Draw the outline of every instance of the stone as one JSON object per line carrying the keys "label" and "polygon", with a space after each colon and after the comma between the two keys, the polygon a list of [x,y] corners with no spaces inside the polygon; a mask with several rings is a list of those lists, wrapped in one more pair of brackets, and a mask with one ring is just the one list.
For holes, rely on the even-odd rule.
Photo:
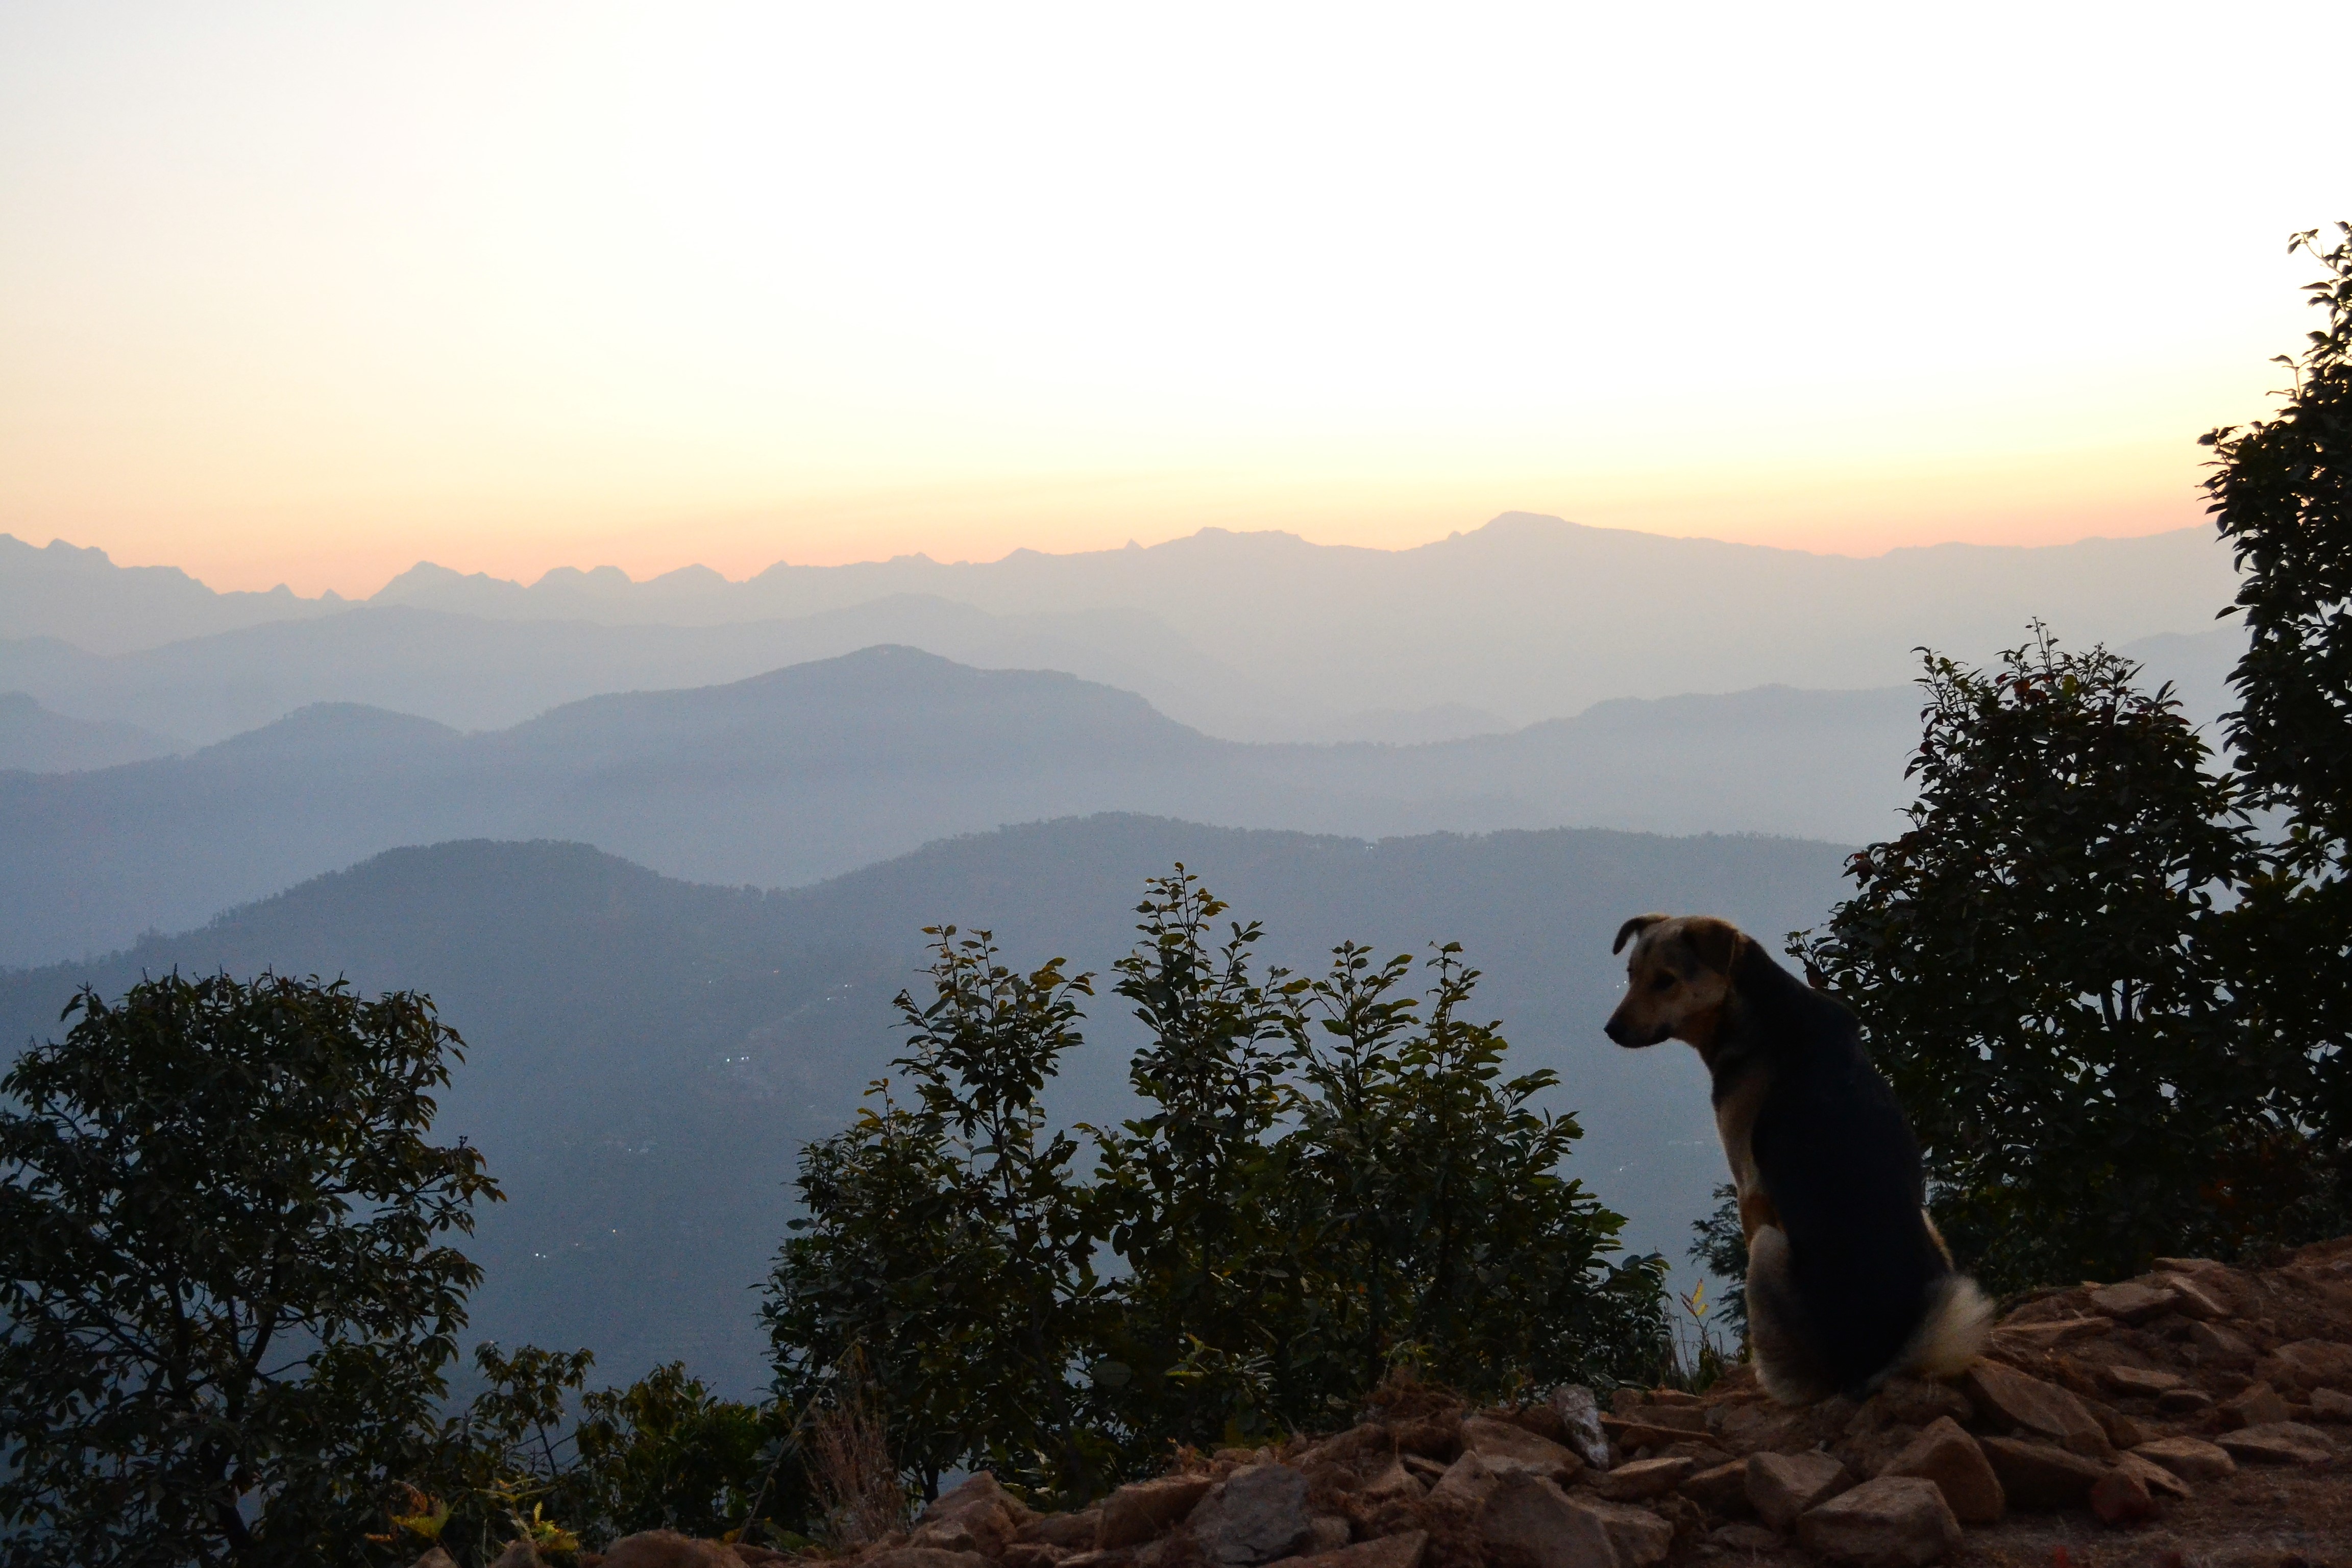
{"label": "stone", "polygon": [[2250,1367],[2256,1358],[2251,1345],[2232,1329],[2218,1323],[2193,1321],[2189,1324],[2184,1342],[2199,1352],[2200,1363],[2232,1369]]}
{"label": "stone", "polygon": [[1312,1555],[1282,1559],[1272,1568],[1419,1568],[1426,1554],[1428,1532],[1417,1530],[1376,1539]]}
{"label": "stone", "polygon": [[2327,1340],[2307,1339],[2282,1345],[2268,1359],[2290,1385],[2305,1390],[2326,1386],[2352,1387],[2352,1346]]}
{"label": "stone", "polygon": [[1282,1464],[1264,1463],[1239,1468],[1208,1492],[1189,1516],[1188,1523],[1204,1558],[1227,1568],[1249,1568],[1299,1552],[1313,1538],[1313,1517],[1307,1507],[1307,1484],[1302,1472]]}
{"label": "stone", "polygon": [[2041,1440],[1988,1436],[1979,1439],[1979,1447],[2001,1485],[2009,1506],[2024,1510],[2053,1510],[2077,1506],[2109,1468],[2105,1463]]}
{"label": "stone", "polygon": [[1449,1465],[1410,1453],[1400,1455],[1399,1460],[1412,1475],[1433,1486],[1448,1472]]}
{"label": "stone", "polygon": [[2109,1387],[2126,1397],[2153,1397],[2184,1385],[2185,1380],[2179,1374],[2164,1371],[2120,1364],[2111,1364],[2103,1369],[2103,1376]]}
{"label": "stone", "polygon": [[1675,1533],[1673,1525],[1650,1510],[1630,1504],[1570,1499],[1571,1506],[1584,1509],[1598,1518],[1623,1568],[1646,1568],[1664,1560],[1671,1550]]}
{"label": "stone", "polygon": [[[509,1543],[499,1555],[488,1564],[488,1568],[544,1568],[543,1563],[529,1541],[519,1538]],[[695,1562],[691,1559],[677,1559],[681,1564]]]}
{"label": "stone", "polygon": [[1189,1516],[1209,1493],[1214,1483],[1206,1474],[1167,1476],[1119,1487],[1101,1501],[1097,1534],[1090,1544],[1099,1550],[1117,1550],[1142,1543],[1163,1533]]}
{"label": "stone", "polygon": [[1964,1422],[1974,1414],[1967,1397],[1949,1384],[1922,1379],[1900,1378],[1892,1380],[1864,1401],[1846,1427],[1847,1436],[1858,1436],[1891,1426],[1925,1426],[1946,1415]]}
{"label": "stone", "polygon": [[1936,1484],[1919,1478],[1885,1476],[1860,1485],[1811,1510],[1799,1520],[1798,1535],[1802,1544],[1832,1561],[1864,1568],[1922,1568],[1941,1559],[1962,1541],[1962,1527]]}
{"label": "stone", "polygon": [[2070,1451],[2106,1461],[2114,1450],[2102,1426],[2075,1394],[1996,1362],[1979,1360],[1970,1364],[1966,1374],[1967,1386],[1979,1414],[2029,1434],[2053,1441]]}
{"label": "stone", "polygon": [[2136,1323],[2172,1310],[2179,1300],[2178,1292],[2162,1286],[2137,1281],[2126,1281],[2091,1291],[2087,1302],[2095,1311],[2126,1323]]}
{"label": "stone", "polygon": [[2172,1273],[2158,1276],[2158,1282],[2177,1295],[2173,1310],[2188,1317],[2202,1321],[2212,1321],[2229,1316],[2229,1305],[2221,1294],[2206,1284],[2181,1274]]}
{"label": "stone", "polygon": [[1016,1542],[1048,1545],[1067,1551],[1088,1551],[1097,1548],[1102,1509],[1098,1505],[1079,1512],[1041,1515],[1029,1521],[1016,1532]]}
{"label": "stone", "polygon": [[1707,1539],[1714,1544],[1732,1550],[1752,1552],[1767,1552],[1776,1551],[1785,1544],[1785,1537],[1780,1532],[1752,1522],[1736,1521],[1711,1531]]}
{"label": "stone", "polygon": [[2352,1395],[2331,1389],[2315,1389],[2310,1395],[2310,1408],[2314,1419],[2338,1422],[2352,1421]]}
{"label": "stone", "polygon": [[1749,1457],[1746,1478],[1746,1494],[1750,1504],[1766,1525],[1784,1531],[1804,1512],[1853,1486],[1853,1479],[1840,1460],[1827,1454],[1816,1452],[1797,1455],[1759,1454]]}
{"label": "stone", "polygon": [[[904,1544],[864,1560],[859,1568],[995,1568],[989,1559],[978,1553],[946,1551]],[[605,1564],[610,1565],[617,1562],[618,1542],[613,1552],[606,1554]],[[733,1568],[725,1559],[713,1559],[711,1568]],[[646,1559],[643,1568],[656,1568],[656,1560]],[[667,1560],[661,1561],[659,1568],[669,1568]],[[639,1568],[633,1561],[627,1568]]]}
{"label": "stone", "polygon": [[1669,1405],[1652,1403],[1635,1406],[1623,1417],[1603,1417],[1602,1424],[1605,1430],[1613,1420],[1631,1426],[1641,1426],[1688,1434],[1705,1434],[1709,1430],[1705,1408],[1694,1405]]}
{"label": "stone", "polygon": [[2127,1471],[2137,1477],[2151,1494],[2186,1500],[2193,1496],[2193,1489],[2181,1478],[2134,1451],[2120,1455],[2116,1462],[2117,1468]]}
{"label": "stone", "polygon": [[1300,1554],[1310,1557],[1320,1557],[1335,1552],[1349,1544],[1352,1532],[1349,1521],[1343,1515],[1319,1514],[1312,1517],[1309,1542]]}
{"label": "stone", "polygon": [[1662,1494],[1677,1487],[1697,1468],[1687,1458],[1660,1458],[1631,1462],[1595,1479],[1595,1489],[1602,1498],[1616,1501],[1638,1501]]}
{"label": "stone", "polygon": [[1432,1501],[1475,1508],[1480,1505],[1493,1489],[1497,1478],[1496,1473],[1479,1455],[1470,1452],[1463,1455],[1432,1488],[1429,1495]]}
{"label": "stone", "polygon": [[[614,1568],[740,1568],[740,1560],[725,1543],[686,1537],[676,1531],[665,1529],[635,1533],[617,1540],[604,1552],[604,1563]],[[970,1564],[958,1561],[902,1564],[899,1568],[970,1568]],[[967,1554],[931,1552],[928,1557],[960,1559]],[[532,1553],[509,1568],[539,1562]],[[973,1556],[973,1562],[984,1563],[986,1560]],[[502,1557],[491,1568],[506,1563]]]}
{"label": "stone", "polygon": [[[996,1561],[1000,1568],[1057,1568],[1081,1554],[1069,1549],[1040,1542],[1025,1542],[1015,1540]],[[779,1557],[778,1563],[790,1563],[790,1558]],[[1089,1551],[1085,1555],[1098,1555]],[[742,1549],[738,1546],[739,1556]]]}
{"label": "stone", "polygon": [[1439,1415],[1395,1424],[1389,1429],[1396,1449],[1399,1453],[1415,1454],[1449,1463],[1459,1455],[1459,1417]]}
{"label": "stone", "polygon": [[1746,1485],[1748,1460],[1744,1458],[1695,1472],[1680,1483],[1676,1490],[1713,1514],[1727,1514],[1748,1511]]}
{"label": "stone", "polygon": [[1386,1468],[1379,1472],[1357,1489],[1356,1496],[1364,1505],[1375,1507],[1393,1501],[1415,1502],[1425,1495],[1426,1488],[1406,1467],[1402,1460],[1392,1460]]}
{"label": "stone", "polygon": [[2183,1387],[2166,1391],[2157,1398],[2159,1413],[2177,1415],[2196,1414],[2211,1407],[2213,1402],[2210,1395],[2201,1390],[2191,1387]]}
{"label": "stone", "polygon": [[1975,1438],[1947,1415],[1932,1424],[1879,1473],[1883,1476],[1922,1479],[1936,1486],[1956,1518],[1964,1525],[1996,1523],[2005,1512],[2006,1500],[2001,1484]]}
{"label": "stone", "polygon": [[2158,1439],[2142,1445],[2132,1452],[2138,1457],[2158,1465],[2188,1481],[2220,1480],[2234,1473],[2238,1466],[2228,1452],[2215,1444],[2199,1438],[2182,1436]]}
{"label": "stone", "polygon": [[2257,1426],[2288,1420],[2293,1415],[2285,1400],[2266,1383],[2255,1383],[2220,1405],[2217,1409],[2225,1421],[2239,1426]]}
{"label": "stone", "polygon": [[1489,1417],[1475,1416],[1463,1421],[1460,1438],[1465,1453],[1476,1453],[1496,1473],[1515,1468],[1565,1482],[1584,1468],[1582,1460],[1566,1447],[1513,1423]]}
{"label": "stone", "polygon": [[2005,1323],[1992,1331],[1996,1343],[2008,1348],[2047,1352],[2061,1343],[2109,1333],[2115,1325],[2109,1319],[2095,1317],[2076,1317],[2026,1323]]}
{"label": "stone", "polygon": [[2335,1452],[2326,1436],[2311,1426],[2290,1421],[2275,1421],[2252,1426],[2221,1436],[2217,1444],[2234,1458],[2242,1462],[2319,1467],[2332,1463]]}
{"label": "stone", "polygon": [[1565,1444],[1594,1469],[1606,1469],[1609,1464],[1608,1440],[1600,1424],[1598,1403],[1590,1388],[1580,1385],[1567,1385],[1554,1390],[1548,1402],[1562,1424]]}
{"label": "stone", "polygon": [[411,1568],[457,1568],[456,1562],[439,1546],[436,1545],[431,1547],[413,1564]]}
{"label": "stone", "polygon": [[991,1471],[977,1471],[958,1486],[936,1499],[920,1513],[908,1541],[910,1546],[996,1557],[1013,1541],[1027,1510],[1002,1489]]}
{"label": "stone", "polygon": [[1539,1568],[1624,1568],[1601,1519],[1590,1508],[1571,1500],[1555,1484],[1526,1471],[1512,1471],[1496,1479],[1480,1506],[1477,1518],[1479,1534],[1490,1548],[1501,1548]]}
{"label": "stone", "polygon": [[2114,1468],[2094,1483],[2086,1498],[2093,1514],[2108,1526],[2124,1526],[2149,1521],[2157,1517],[2160,1510],[2144,1482],[2128,1469]]}

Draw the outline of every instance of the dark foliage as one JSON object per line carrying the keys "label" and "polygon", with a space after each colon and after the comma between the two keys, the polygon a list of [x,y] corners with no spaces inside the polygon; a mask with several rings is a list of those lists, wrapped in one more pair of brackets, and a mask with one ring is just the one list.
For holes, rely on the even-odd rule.
{"label": "dark foliage", "polygon": [[0,1518],[10,1526],[0,1556],[13,1567],[350,1561],[393,1481],[414,1459],[478,1270],[440,1237],[471,1229],[471,1204],[499,1195],[472,1149],[427,1142],[434,1100],[461,1044],[422,996],[399,992],[366,1001],[342,985],[265,974],[254,983],[174,975],[142,983],[113,1005],[87,989],[68,1006],[65,1039],[25,1053],[0,1085],[14,1106],[0,1114]]}
{"label": "dark foliage", "polygon": [[2104,650],[2063,654],[2044,633],[1985,671],[1927,657],[1925,734],[1911,770],[1921,785],[1909,832],[1856,854],[1849,868],[1857,888],[1823,929],[1790,948],[1854,1007],[1927,1152],[1933,1208],[1951,1244],[1991,1284],[2008,1289],[2051,1279],[2123,1278],[2158,1252],[2237,1251],[2290,1230],[2315,1182],[2297,1124],[2305,1076],[2298,1055],[2249,1025],[2236,982],[2237,935],[2216,899],[2244,884],[2261,862],[2232,780],[2209,770],[2210,756],[2166,689],[2138,690],[2132,664]]}
{"label": "dark foliage", "polygon": [[[1621,1221],[1558,1171],[1580,1130],[1528,1106],[1552,1075],[1502,1076],[1499,1028],[1465,1016],[1476,977],[1450,945],[1434,956],[1428,997],[1392,995],[1412,966],[1343,944],[1328,978],[1310,982],[1255,966],[1255,925],[1216,926],[1226,909],[1181,868],[1152,883],[1116,988],[1150,1031],[1130,1070],[1147,1112],[1095,1138],[1096,1168],[1081,1180],[1073,1141],[1046,1131],[1035,1098],[1078,1036],[1075,997],[1088,986],[1053,963],[1024,977],[997,963],[990,942],[938,933],[929,1005],[901,998],[914,1049],[898,1063],[918,1099],[902,1106],[879,1084],[856,1126],[805,1150],[799,1184],[809,1213],[778,1260],[767,1309],[782,1394],[799,1403],[824,1401],[853,1369],[871,1378],[903,1467],[927,1487],[949,1466],[988,1463],[1004,1479],[1071,1498],[1159,1461],[1170,1441],[1218,1442],[1345,1420],[1393,1365],[1413,1363],[1478,1394],[1576,1376],[1609,1384],[1654,1364],[1663,1329],[1657,1259],[1611,1260]],[[1122,1266],[1097,1276],[1097,1253]]]}
{"label": "dark foliage", "polygon": [[1747,1254],[1745,1235],[1738,1213],[1737,1187],[1727,1182],[1714,1190],[1717,1206],[1705,1216],[1692,1223],[1695,1239],[1685,1255],[1721,1282],[1722,1293],[1715,1304],[1736,1345],[1744,1342],[1749,1331],[1745,1289]]}

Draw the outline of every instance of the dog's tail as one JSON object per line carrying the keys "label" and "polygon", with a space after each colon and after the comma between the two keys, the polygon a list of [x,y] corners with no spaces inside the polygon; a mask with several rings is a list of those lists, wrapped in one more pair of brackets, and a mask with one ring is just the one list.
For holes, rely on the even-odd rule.
{"label": "dog's tail", "polygon": [[1900,1374],[1943,1379],[1956,1375],[1979,1354],[1991,1326],[1995,1309],[1972,1279],[1955,1273],[1943,1276],[1929,1287],[1927,1310],[1900,1353],[1873,1382],[1873,1387]]}

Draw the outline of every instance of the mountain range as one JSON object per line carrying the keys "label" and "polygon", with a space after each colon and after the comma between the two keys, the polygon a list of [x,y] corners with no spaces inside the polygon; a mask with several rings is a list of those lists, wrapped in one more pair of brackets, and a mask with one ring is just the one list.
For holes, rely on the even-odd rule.
{"label": "mountain range", "polygon": [[614,569],[551,572],[530,586],[419,564],[358,606],[332,597],[217,594],[170,568],[114,568],[98,552],[0,541],[0,683],[74,717],[123,721],[204,742],[267,722],[310,700],[366,701],[470,729],[508,726],[558,702],[603,691],[720,682],[882,642],[901,642],[980,667],[1057,668],[1142,694],[1171,717],[1224,739],[1433,741],[1574,714],[1601,700],[1782,685],[1850,689],[1906,679],[1920,644],[1975,660],[2020,640],[2037,616],[2074,646],[2203,631],[2236,589],[2228,552],[2206,529],[2041,548],[1947,545],[1856,558],[1582,527],[1557,519],[1509,512],[1476,530],[1407,551],[1315,545],[1286,533],[1209,531],[1151,547],[1060,554],[1020,551],[991,563],[941,563],[919,556],[835,567],[775,566],[741,584],[695,567],[638,584]]}
{"label": "mountain range", "polygon": [[[1267,961],[1318,970],[1342,937],[1407,953],[1456,939],[1483,973],[1478,1014],[1504,1020],[1517,1068],[1551,1067],[1564,1077],[1546,1103],[1579,1114],[1585,1132],[1570,1171],[1630,1217],[1633,1245],[1664,1249],[1676,1263],[1721,1169],[1701,1068],[1683,1047],[1626,1053],[1598,1033],[1622,978],[1608,942],[1622,918],[1651,908],[1718,910],[1767,941],[1822,919],[1840,891],[1838,852],[1789,840],[1553,830],[1365,841],[1108,815],[959,837],[808,889],[782,892],[681,883],[580,844],[458,842],[395,850],[230,912],[195,930],[90,961],[0,974],[0,1037],[55,1037],[60,1008],[81,984],[115,995],[142,975],[171,971],[344,974],[362,988],[426,990],[469,1047],[436,1129],[479,1144],[509,1199],[487,1210],[470,1251],[488,1270],[473,1314],[476,1332],[504,1341],[594,1347],[604,1374],[625,1377],[676,1355],[737,1393],[762,1380],[752,1287],[792,1215],[788,1182],[802,1142],[839,1128],[895,1050],[890,997],[917,978],[925,924],[988,928],[1023,965],[1058,954],[1097,973],[1127,948],[1142,879],[1182,861],[1244,918],[1265,921]],[[1125,1063],[1140,1032],[1107,992],[1089,1005],[1088,1043],[1052,1090],[1059,1118],[1101,1121],[1126,1113]]]}

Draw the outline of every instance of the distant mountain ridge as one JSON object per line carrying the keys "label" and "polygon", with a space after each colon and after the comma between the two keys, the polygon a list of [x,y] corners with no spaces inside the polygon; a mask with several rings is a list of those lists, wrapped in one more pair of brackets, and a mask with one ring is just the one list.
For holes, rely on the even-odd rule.
{"label": "distant mountain ridge", "polygon": [[[1546,1103],[1580,1113],[1586,1132],[1571,1171],[1633,1219],[1633,1243],[1680,1252],[1721,1168],[1701,1070],[1687,1050],[1620,1051],[1598,1032],[1622,977],[1608,940],[1626,913],[1654,908],[1714,910],[1767,939],[1819,921],[1840,891],[1838,850],[1799,841],[1564,831],[1362,840],[1108,815],[962,837],[789,894],[678,882],[578,844],[462,842],[397,850],[97,961],[0,974],[0,1061],[30,1037],[55,1037],[59,1010],[80,983],[116,995],[143,973],[345,973],[362,989],[423,988],[469,1044],[467,1062],[444,1096],[436,1131],[479,1145],[511,1201],[488,1207],[467,1252],[488,1266],[472,1313],[478,1335],[597,1349],[603,1375],[625,1379],[676,1355],[740,1395],[764,1381],[751,1288],[792,1215],[787,1184],[802,1141],[836,1129],[897,1048],[889,998],[915,980],[925,924],[993,928],[1013,962],[1032,965],[1057,953],[1098,973],[1128,947],[1141,880],[1182,859],[1244,916],[1266,922],[1266,960],[1319,971],[1342,937],[1423,955],[1433,940],[1461,940],[1485,973],[1477,1016],[1504,1019],[1516,1070],[1551,1066],[1566,1079]],[[1123,1004],[1105,994],[1088,1005],[1087,1039],[1051,1096],[1057,1119],[1108,1120],[1128,1113],[1125,1059],[1138,1035]]]}
{"label": "distant mountain ridge", "polygon": [[[2204,631],[2236,588],[2228,552],[2205,530],[2038,548],[1940,546],[1861,559],[1597,529],[1514,512],[1475,531],[1406,551],[1313,545],[1290,534],[1208,531],[1151,547],[1052,555],[1024,550],[991,563],[940,563],[919,556],[837,567],[775,566],[740,584],[698,567],[635,584],[615,571],[551,573],[529,587],[422,565],[388,584],[364,609],[264,595],[205,612],[254,622],[199,647],[172,613],[110,608],[83,552],[52,572],[51,552],[0,540],[0,687],[27,690],[56,710],[208,739],[278,716],[256,710],[294,669],[313,670],[307,700],[370,700],[436,714],[467,702],[497,713],[465,724],[509,724],[539,704],[583,695],[578,680],[551,698],[562,670],[591,671],[605,690],[713,682],[890,640],[979,665],[1064,669],[1140,692],[1183,722],[1234,739],[1432,738],[1559,717],[1614,698],[1741,689],[1759,684],[1850,689],[1906,679],[1920,644],[1978,660],[2019,639],[2037,616],[2071,645]],[[379,696],[387,650],[415,642],[428,614],[476,653],[464,681],[414,647],[397,656],[423,702]],[[203,724],[165,722],[174,696],[196,707]],[[182,665],[213,672],[205,683],[173,676]],[[129,625],[142,638],[105,640]]]}
{"label": "distant mountain ridge", "polygon": [[1892,828],[1907,791],[1901,766],[1916,734],[1916,694],[1901,688],[1832,694],[1774,689],[1654,705],[1628,701],[1509,734],[1415,746],[1247,744],[1213,739],[1162,715],[1139,696],[1053,671],[977,671],[910,648],[882,647],[711,688],[586,698],[507,730],[478,734],[360,704],[320,704],[194,753],[81,774],[0,774],[0,874],[16,896],[0,904],[0,964],[37,963],[121,945],[142,931],[192,926],[221,910],[395,847],[466,837],[572,839],[697,881],[791,887],[837,875],[947,835],[1103,810],[1178,816],[1223,826],[1380,836],[1570,826],[1657,831],[1754,831],[1857,840]]}

